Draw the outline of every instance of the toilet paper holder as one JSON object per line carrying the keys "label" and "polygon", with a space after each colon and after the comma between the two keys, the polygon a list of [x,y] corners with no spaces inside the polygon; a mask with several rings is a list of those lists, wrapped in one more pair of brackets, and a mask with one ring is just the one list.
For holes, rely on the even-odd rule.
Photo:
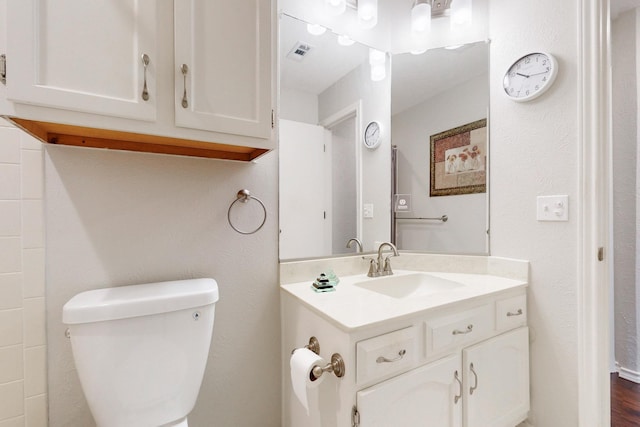
{"label": "toilet paper holder", "polygon": [[325,367],[316,366],[312,369],[311,374],[316,379],[320,378],[324,372],[331,372],[339,378],[343,377],[345,373],[345,366],[344,361],[342,357],[339,353],[334,353],[331,357],[331,361],[324,366]]}
{"label": "toilet paper holder", "polygon": [[[345,373],[345,364],[342,356],[338,353],[334,353],[331,357],[331,361],[324,366],[314,366],[311,372],[313,376],[313,381],[321,377],[324,372],[331,372],[339,378],[343,377]],[[310,336],[308,344],[303,347],[320,356],[320,345],[318,339],[314,336]],[[292,353],[298,349],[293,349]]]}

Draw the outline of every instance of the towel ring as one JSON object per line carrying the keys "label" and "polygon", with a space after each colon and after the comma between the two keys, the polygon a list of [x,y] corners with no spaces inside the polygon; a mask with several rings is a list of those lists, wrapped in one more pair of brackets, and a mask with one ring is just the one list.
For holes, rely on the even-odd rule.
{"label": "towel ring", "polygon": [[[251,195],[249,190],[243,189],[237,192],[236,198],[229,207],[227,216],[229,224],[236,232],[246,235],[253,234],[260,230],[264,225],[266,221],[267,217],[267,213],[266,208],[263,202],[259,199]],[[244,231],[239,229],[233,225],[231,218],[231,211],[233,207],[237,202],[248,203],[250,199],[257,201],[261,206],[263,210],[264,214],[263,220],[257,228],[251,231]]]}

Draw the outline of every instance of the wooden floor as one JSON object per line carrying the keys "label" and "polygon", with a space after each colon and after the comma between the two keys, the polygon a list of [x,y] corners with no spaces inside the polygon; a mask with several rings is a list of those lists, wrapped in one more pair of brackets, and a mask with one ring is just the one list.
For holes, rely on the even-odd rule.
{"label": "wooden floor", "polygon": [[619,378],[617,374],[611,373],[611,427],[636,427],[640,426],[640,385],[624,379]]}

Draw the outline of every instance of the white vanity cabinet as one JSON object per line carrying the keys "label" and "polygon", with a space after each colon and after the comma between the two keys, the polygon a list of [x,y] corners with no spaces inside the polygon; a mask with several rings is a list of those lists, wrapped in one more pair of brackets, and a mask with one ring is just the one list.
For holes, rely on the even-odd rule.
{"label": "white vanity cabinet", "polygon": [[72,145],[242,160],[252,160],[275,147],[275,57],[274,2],[269,0],[102,0],[89,2],[81,0],[8,0],[5,19],[7,24],[6,79],[5,103],[0,102],[0,113],[45,142]]}
{"label": "white vanity cabinet", "polygon": [[[284,407],[283,425],[290,427],[389,427],[414,425],[436,427],[514,427],[526,419],[529,409],[529,342],[527,322],[526,287],[521,285],[441,305],[432,302],[438,297],[424,297],[425,304],[434,304],[430,308],[372,323],[353,328],[344,323],[363,316],[368,307],[382,309],[384,302],[375,300],[372,295],[362,294],[361,305],[349,304],[350,310],[342,312],[339,305],[359,291],[356,286],[350,288],[347,280],[342,280],[336,291],[328,296],[307,296],[308,284],[282,285],[283,355],[302,345],[313,335],[320,341],[321,356],[328,360],[333,352],[340,353],[345,363],[345,377],[337,378],[330,374],[319,387],[318,400],[309,401],[310,410],[308,416],[292,392],[287,358],[283,361]],[[490,280],[480,278],[472,283],[487,284]],[[329,316],[328,312],[345,314],[341,318]],[[315,299],[318,306],[308,304]],[[420,306],[413,300],[406,303]],[[342,301],[338,292],[344,292]]]}
{"label": "white vanity cabinet", "polygon": [[513,427],[524,420],[529,409],[529,364],[528,327],[521,327],[464,349],[358,392],[356,397],[357,421],[360,427],[407,425],[423,425],[437,427]]}

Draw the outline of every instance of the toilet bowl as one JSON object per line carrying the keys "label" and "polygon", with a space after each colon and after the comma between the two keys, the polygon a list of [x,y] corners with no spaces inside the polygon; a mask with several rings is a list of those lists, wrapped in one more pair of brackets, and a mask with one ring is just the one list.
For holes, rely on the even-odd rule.
{"label": "toilet bowl", "polygon": [[218,299],[218,286],[214,279],[194,279],[189,280],[143,284],[94,290],[81,293],[70,299],[63,307],[63,322],[68,325],[74,361],[86,400],[98,427],[187,427],[187,416],[193,408],[201,385],[208,356],[214,322],[215,304]]}

